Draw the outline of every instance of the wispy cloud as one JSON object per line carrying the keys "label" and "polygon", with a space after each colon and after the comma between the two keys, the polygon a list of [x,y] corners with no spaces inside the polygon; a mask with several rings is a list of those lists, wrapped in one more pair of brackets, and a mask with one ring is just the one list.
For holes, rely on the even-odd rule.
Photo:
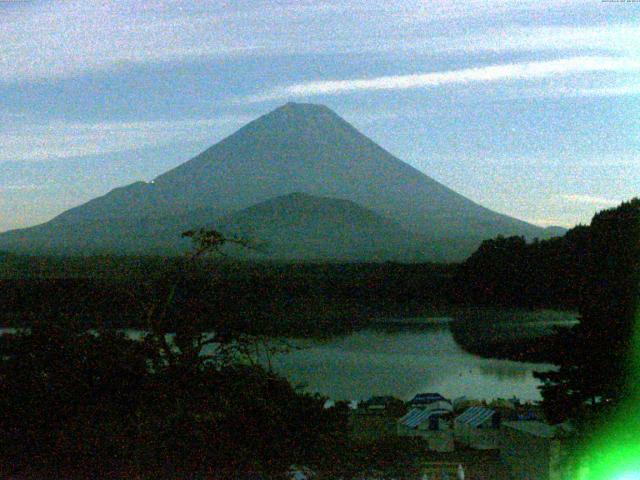
{"label": "wispy cloud", "polygon": [[522,219],[533,224],[543,227],[558,226],[568,228],[572,228],[575,224],[565,218],[561,217],[527,217]]}
{"label": "wispy cloud", "polygon": [[580,194],[561,194],[557,196],[563,200],[573,203],[586,204],[596,206],[613,206],[618,205],[622,201],[616,199]]}
{"label": "wispy cloud", "polygon": [[163,121],[106,122],[94,123],[54,122],[45,125],[29,124],[13,124],[10,130],[0,131],[0,162],[9,161],[22,161],[43,160],[105,154],[173,143],[219,139],[221,134],[228,134],[252,118],[244,116],[224,116],[218,118]]}
{"label": "wispy cloud", "polygon": [[41,190],[41,189],[45,188],[45,185],[31,184],[11,184],[9,185],[0,185],[0,192],[31,191]]}
{"label": "wispy cloud", "polygon": [[292,97],[305,97],[323,95],[335,95],[363,91],[400,90],[426,88],[448,85],[520,80],[537,80],[553,77],[598,72],[607,72],[626,73],[640,71],[640,59],[632,58],[581,56],[548,61],[528,62],[493,65],[464,69],[405,75],[399,75],[341,80],[326,80],[300,83],[282,87],[260,94],[247,97],[242,101],[257,102],[285,99]]}
{"label": "wispy cloud", "polygon": [[[189,2],[185,0],[149,0],[143,3],[131,0],[70,0],[66,2],[25,2],[25,6],[3,13],[0,23],[0,81],[40,80],[81,75],[90,72],[114,70],[130,64],[145,64],[163,62],[181,62],[232,56],[362,52],[396,52],[408,50],[431,55],[452,52],[571,51],[628,54],[640,52],[640,26],[613,20],[604,25],[553,25],[523,24],[509,20],[512,16],[542,9],[576,9],[582,2],[570,0],[556,0],[552,6],[536,1],[471,0],[456,2],[443,2],[435,0],[345,0],[341,2],[264,1],[258,0],[230,2]],[[480,28],[474,18],[483,19]],[[597,7],[581,5],[587,10]]]}
{"label": "wispy cloud", "polygon": [[625,23],[583,26],[553,25],[508,26],[503,28],[489,27],[480,32],[471,32],[467,35],[437,38],[432,42],[432,46],[439,51],[457,52],[462,51],[467,53],[492,52],[500,53],[513,52],[581,51],[590,52],[605,52],[626,55],[640,55],[640,26]]}
{"label": "wispy cloud", "polygon": [[634,84],[630,85],[625,85],[610,87],[579,89],[576,94],[579,96],[607,97],[628,96],[633,96],[640,95],[640,84]]}

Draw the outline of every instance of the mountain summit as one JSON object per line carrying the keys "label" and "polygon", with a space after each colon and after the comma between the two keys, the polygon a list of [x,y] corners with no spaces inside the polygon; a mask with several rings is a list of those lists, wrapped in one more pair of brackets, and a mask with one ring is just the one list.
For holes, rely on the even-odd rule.
{"label": "mountain summit", "polygon": [[289,103],[256,119],[192,159],[147,183],[139,182],[117,189],[62,214],[45,224],[0,235],[0,248],[33,252],[82,253],[108,252],[147,253],[159,251],[174,251],[180,245],[174,239],[180,236],[180,228],[194,228],[205,224],[215,227],[218,221],[248,207],[296,192],[328,200],[332,198],[351,202],[390,222],[422,241],[425,252],[446,251],[445,259],[459,259],[470,253],[482,240],[500,234],[546,237],[545,231],[533,225],[489,210],[460,195],[398,159],[372,141],[327,107],[313,104]]}

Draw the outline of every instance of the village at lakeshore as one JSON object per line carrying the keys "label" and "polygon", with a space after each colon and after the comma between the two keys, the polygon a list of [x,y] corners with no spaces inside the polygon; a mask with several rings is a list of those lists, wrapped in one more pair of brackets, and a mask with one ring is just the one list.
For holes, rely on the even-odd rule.
{"label": "village at lakeshore", "polygon": [[[391,396],[374,396],[364,401],[349,403],[351,435],[362,440],[373,440],[391,436],[410,442],[419,440],[425,449],[424,471],[429,479],[459,478],[461,468],[466,474],[466,478],[523,479],[560,479],[564,441],[574,430],[570,423],[551,425],[545,421],[541,409],[533,402],[522,403],[516,398],[495,400],[488,402],[462,397],[450,400],[435,392],[426,392],[415,395],[408,403]],[[326,406],[334,406],[332,401]]]}

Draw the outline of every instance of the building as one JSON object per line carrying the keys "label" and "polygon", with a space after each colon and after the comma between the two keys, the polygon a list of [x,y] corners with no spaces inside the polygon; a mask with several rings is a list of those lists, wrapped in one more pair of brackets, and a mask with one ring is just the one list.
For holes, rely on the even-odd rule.
{"label": "building", "polygon": [[399,416],[405,413],[406,409],[404,406],[404,402],[392,396],[374,396],[359,404],[359,408],[363,409],[370,412],[382,412],[386,411],[393,412],[399,412]]}
{"label": "building", "polygon": [[500,414],[494,410],[481,406],[475,406],[467,409],[460,415],[454,418],[455,440],[461,444],[478,450],[495,449],[499,449],[499,430],[501,419]]}
{"label": "building", "polygon": [[453,407],[451,403],[447,400],[439,400],[426,405],[419,407],[414,408],[418,408],[442,415],[453,414]]}
{"label": "building", "polygon": [[450,452],[454,450],[454,445],[453,432],[450,419],[443,414],[426,409],[420,408],[416,408],[411,410],[397,421],[397,432],[398,436],[402,436],[419,437],[426,440],[428,448],[433,451],[446,452]]}
{"label": "building", "polygon": [[440,394],[438,393],[420,393],[415,395],[409,403],[412,408],[421,408],[436,402],[448,402],[451,406],[451,402]]}
{"label": "building", "polygon": [[357,409],[351,411],[349,417],[351,435],[355,438],[367,441],[377,439],[383,437],[396,435],[396,420],[407,412],[404,402],[394,397],[388,396],[374,396],[365,401],[359,403]]}
{"label": "building", "polygon": [[511,477],[515,480],[560,480],[562,468],[563,441],[570,429],[565,425],[555,426],[538,421],[514,421],[501,424],[500,458],[510,471]]}

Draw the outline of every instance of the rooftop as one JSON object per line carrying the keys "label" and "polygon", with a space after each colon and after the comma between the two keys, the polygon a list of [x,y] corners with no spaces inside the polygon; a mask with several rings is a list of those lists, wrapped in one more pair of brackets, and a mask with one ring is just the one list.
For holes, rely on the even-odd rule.
{"label": "rooftop", "polygon": [[504,427],[510,428],[541,438],[554,438],[558,429],[557,427],[540,421],[512,421],[510,422],[503,422]]}
{"label": "rooftop", "polygon": [[429,392],[431,393],[422,393],[416,394],[413,398],[410,403],[414,404],[419,403],[430,403],[435,402],[441,400],[449,401],[439,393],[435,393]]}
{"label": "rooftop", "polygon": [[399,423],[408,426],[406,427],[414,428],[426,421],[428,421],[429,417],[436,414],[432,412],[419,409],[412,409],[404,416],[398,420]]}
{"label": "rooftop", "polygon": [[455,421],[460,424],[469,425],[473,427],[477,427],[490,418],[495,414],[494,410],[480,406],[475,406],[469,408],[465,410],[462,414],[455,418]]}

